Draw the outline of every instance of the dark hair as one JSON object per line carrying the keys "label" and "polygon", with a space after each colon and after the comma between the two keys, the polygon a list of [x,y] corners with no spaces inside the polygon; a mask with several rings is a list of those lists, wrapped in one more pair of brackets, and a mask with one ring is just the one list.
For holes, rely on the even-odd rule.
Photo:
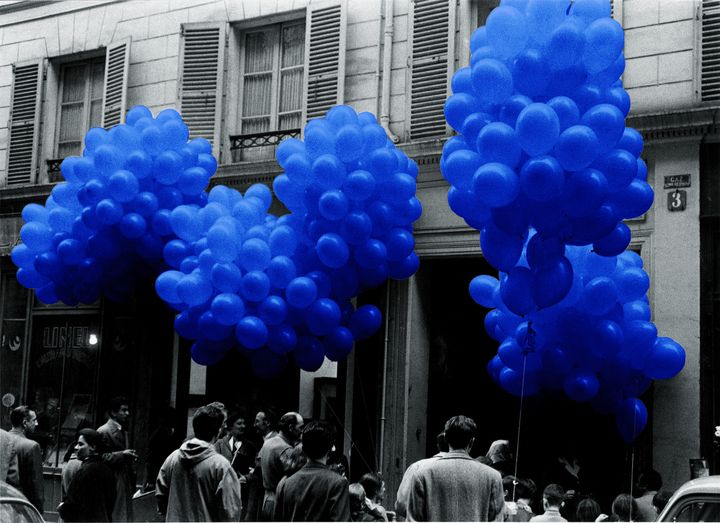
{"label": "dark hair", "polygon": [[477,427],[473,419],[462,415],[458,415],[451,418],[446,422],[444,431],[446,440],[449,447],[455,449],[459,449],[466,448],[475,435]]}
{"label": "dark hair", "polygon": [[537,489],[535,483],[530,479],[517,478],[511,474],[502,478],[503,487],[507,492],[506,500],[516,501],[519,499],[533,499]]}
{"label": "dark hair", "polygon": [[313,421],[304,427],[301,438],[303,449],[308,458],[315,460],[321,459],[327,455],[333,446],[334,435],[328,426],[322,422]]}
{"label": "dark hair", "polygon": [[242,419],[246,421],[248,420],[246,412],[244,409],[240,408],[230,413],[227,417],[225,423],[229,429],[238,419]]}
{"label": "dark hair", "polygon": [[449,449],[444,432],[440,432],[436,437],[436,445],[439,452],[447,452],[450,450]]}
{"label": "dark hair", "polygon": [[279,423],[280,430],[288,434],[292,429],[296,427],[298,423],[298,418],[299,414],[295,412],[288,412],[281,417]]}
{"label": "dark hair", "polygon": [[365,491],[367,497],[374,501],[380,493],[382,489],[383,481],[382,477],[378,474],[373,472],[370,472],[365,474],[360,478],[359,482],[363,487]]}
{"label": "dark hair", "polygon": [[10,416],[11,424],[15,427],[20,427],[25,420],[29,420],[32,409],[26,405],[21,405],[11,410]]}
{"label": "dark hair", "polygon": [[619,494],[612,503],[612,514],[618,517],[618,521],[631,521],[634,516],[637,516],[638,512],[638,507],[636,502],[632,496],[628,494]]}
{"label": "dark hair", "polygon": [[198,409],[193,415],[192,424],[195,437],[204,441],[211,441],[217,436],[225,418],[225,416],[221,409],[213,405],[206,405]]}
{"label": "dark hair", "polygon": [[559,507],[563,502],[565,498],[565,491],[561,485],[555,484],[550,484],[546,486],[543,492],[543,498],[547,501],[548,505],[555,507]]}
{"label": "dark hair", "polygon": [[665,490],[661,490],[656,493],[653,498],[652,503],[655,508],[660,512],[664,509],[672,495],[672,492]]}
{"label": "dark hair", "polygon": [[659,491],[662,486],[662,479],[660,475],[657,471],[651,469],[643,472],[638,476],[637,486],[641,489],[645,491]]}
{"label": "dark hair", "polygon": [[350,509],[352,513],[357,513],[363,511],[365,504],[366,492],[365,494],[364,487],[359,483],[353,483],[348,486],[349,493]]}
{"label": "dark hair", "polygon": [[91,446],[94,447],[97,452],[101,452],[103,441],[102,436],[95,430],[90,428],[86,428],[79,431],[78,440],[81,435],[85,439],[86,443]]}
{"label": "dark hair", "polygon": [[110,413],[118,412],[121,409],[122,405],[128,405],[129,407],[129,402],[127,398],[123,396],[117,396],[110,399],[108,404]]}
{"label": "dark hair", "polygon": [[592,497],[586,497],[579,502],[577,508],[575,518],[578,522],[594,522],[601,513],[601,507]]}

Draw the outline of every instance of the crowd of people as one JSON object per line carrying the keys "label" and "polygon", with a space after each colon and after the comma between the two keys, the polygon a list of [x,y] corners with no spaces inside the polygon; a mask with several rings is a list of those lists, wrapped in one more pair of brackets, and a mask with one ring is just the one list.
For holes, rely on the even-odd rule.
{"label": "crowd of people", "polygon": [[[496,440],[482,456],[471,457],[477,430],[475,422],[467,416],[450,417],[436,440],[438,453],[409,465],[397,490],[395,506],[389,511],[384,505],[386,484],[378,472],[368,472],[352,484],[348,479],[348,462],[335,447],[336,432],[327,424],[315,421],[307,423],[298,412],[288,412],[278,419],[271,408],[256,412],[252,429],[247,413],[240,408],[230,412],[219,402],[200,407],[192,417],[193,436],[183,442],[178,441],[173,428],[173,410],[164,413],[150,439],[144,491],[154,491],[160,517],[168,521],[384,521],[405,520],[428,521],[654,521],[670,497],[658,473],[650,469],[638,475],[635,496],[621,492],[604,513],[598,501],[583,488],[579,462],[572,455],[561,456],[547,468],[548,476],[541,479],[542,492],[533,479],[518,477],[509,440]],[[62,470],[62,500],[57,510],[63,521],[133,521],[134,464],[139,454],[129,447],[127,432],[130,405],[124,397],[110,401],[108,421],[97,429],[82,428]],[[12,410],[10,432],[0,430],[0,478],[19,488],[42,513],[43,509],[42,457],[38,443],[29,438],[37,424],[37,414],[25,405]]]}

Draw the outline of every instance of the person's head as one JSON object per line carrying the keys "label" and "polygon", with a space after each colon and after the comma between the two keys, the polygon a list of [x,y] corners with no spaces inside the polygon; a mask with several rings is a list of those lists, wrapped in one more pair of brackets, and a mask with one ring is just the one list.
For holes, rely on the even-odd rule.
{"label": "person's head", "polygon": [[565,497],[565,491],[562,486],[555,484],[550,484],[543,490],[543,506],[544,510],[551,508],[559,509],[563,506]]}
{"label": "person's head", "polygon": [[381,476],[377,473],[369,472],[362,476],[359,482],[363,486],[367,498],[376,503],[381,503],[384,497],[385,491],[385,484]]}
{"label": "person's head", "polygon": [[660,475],[657,471],[651,469],[643,472],[639,475],[637,482],[637,488],[644,492],[649,491],[659,491],[662,486],[662,479]]}
{"label": "person's head", "polygon": [[511,474],[503,478],[503,485],[505,492],[505,499],[508,501],[514,501],[523,500],[529,504],[535,494],[537,489],[535,483],[530,479],[517,478]]}
{"label": "person's head", "polygon": [[512,459],[512,455],[510,447],[510,442],[507,440],[495,440],[490,446],[486,455],[492,462],[493,464],[501,462],[509,461]]}
{"label": "person's head", "polygon": [[84,461],[88,458],[99,453],[102,442],[102,437],[96,430],[88,428],[80,430],[76,447],[78,459]]}
{"label": "person's head", "polygon": [[194,414],[192,420],[193,430],[196,438],[204,441],[211,442],[215,440],[224,422],[225,416],[221,409],[211,404],[199,408]]}
{"label": "person's head", "polygon": [[301,440],[304,452],[310,460],[317,461],[325,461],[333,446],[334,435],[327,425],[321,422],[313,421],[303,428]]}
{"label": "person's head", "polygon": [[661,490],[656,493],[653,497],[652,504],[656,509],[659,515],[667,504],[669,500],[672,495],[672,492],[665,490]]}
{"label": "person's head", "polygon": [[111,399],[109,403],[109,417],[123,425],[126,423],[130,415],[129,402],[127,398],[120,396]]}
{"label": "person's head", "polygon": [[243,410],[239,410],[230,413],[227,418],[225,424],[227,433],[236,440],[238,440],[244,437],[246,430],[246,416]]}
{"label": "person's head", "polygon": [[586,497],[579,502],[576,511],[575,519],[580,522],[594,522],[601,513],[601,507],[595,500],[590,497]]}
{"label": "person's head", "polygon": [[440,432],[436,437],[436,445],[439,452],[448,452],[449,448],[445,437],[445,433],[444,432]]}
{"label": "person's head", "polygon": [[11,423],[14,428],[22,430],[27,433],[31,433],[34,432],[38,424],[37,413],[26,405],[21,405],[12,410],[10,416]]}
{"label": "person's head", "polygon": [[349,494],[350,508],[352,513],[356,513],[363,510],[366,502],[366,494],[363,486],[359,483],[353,483],[348,486]]}
{"label": "person's head", "polygon": [[275,413],[270,409],[265,409],[258,412],[255,417],[254,424],[255,430],[262,436],[264,436],[277,428],[277,421]]}
{"label": "person's head", "polygon": [[618,520],[627,522],[632,521],[633,518],[637,516],[638,512],[638,507],[636,502],[632,496],[628,494],[619,494],[612,503],[612,513]]}
{"label": "person's head", "polygon": [[450,450],[468,450],[472,447],[477,428],[473,419],[462,415],[458,415],[451,418],[446,422],[444,430],[446,441]]}
{"label": "person's head", "polygon": [[279,423],[280,431],[287,437],[296,441],[300,439],[300,435],[303,431],[304,421],[300,414],[296,412],[288,412],[281,417]]}

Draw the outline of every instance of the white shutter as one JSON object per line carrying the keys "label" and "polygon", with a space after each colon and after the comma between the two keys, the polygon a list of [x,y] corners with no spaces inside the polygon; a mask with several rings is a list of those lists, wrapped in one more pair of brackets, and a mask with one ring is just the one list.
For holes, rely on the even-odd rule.
{"label": "white shutter", "polygon": [[204,137],[213,144],[213,154],[219,158],[220,135],[222,112],[224,57],[226,34],[226,25],[222,24],[203,24],[183,26],[180,60],[181,67],[180,86],[180,112],[189,129],[191,138]]}
{"label": "white shutter", "polygon": [[413,26],[411,51],[410,140],[420,140],[440,137],[446,134],[446,125],[443,108],[447,93],[449,75],[453,60],[449,53],[453,45],[451,39],[455,29],[451,15],[451,7],[454,12],[454,3],[447,0],[415,0],[412,4],[413,8],[412,17]]}
{"label": "white shutter", "polygon": [[720,100],[720,0],[702,0],[702,43],[701,76],[701,101],[716,101]]}
{"label": "white shutter", "polygon": [[33,183],[36,176],[38,162],[37,155],[38,147],[43,74],[43,61],[38,61],[31,63],[13,66],[13,79],[11,109],[9,124],[9,143],[7,177],[7,186]]}
{"label": "white shutter", "polygon": [[103,94],[102,127],[107,129],[124,122],[127,109],[127,85],[130,49],[130,39],[109,45],[106,52],[105,74]]}
{"label": "white shutter", "polygon": [[306,28],[306,47],[305,98],[304,121],[323,116],[332,106],[343,103],[344,93],[344,63],[346,43],[346,7],[344,2],[314,4],[308,5]]}

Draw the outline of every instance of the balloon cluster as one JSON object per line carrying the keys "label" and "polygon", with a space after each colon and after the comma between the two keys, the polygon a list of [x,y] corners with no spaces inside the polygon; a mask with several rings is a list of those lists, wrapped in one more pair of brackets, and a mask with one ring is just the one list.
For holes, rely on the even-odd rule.
{"label": "balloon cluster", "polygon": [[280,143],[276,158],[285,171],[273,181],[275,194],[292,212],[279,218],[268,214],[272,196],[266,186],[252,186],[244,195],[221,186],[211,189],[206,207],[197,211],[179,206],[172,214],[181,214],[192,231],[176,230],[180,238],[165,245],[166,261],[176,269],[164,273],[156,280],[157,293],[172,306],[182,310],[174,323],[181,336],[198,340],[192,350],[195,360],[207,364],[220,360],[228,349],[239,344],[251,357],[256,370],[280,367],[285,356],[292,352],[297,365],[306,370],[317,370],[326,357],[337,362],[348,354],[356,340],[367,338],[380,327],[381,313],[375,306],[364,306],[355,310],[350,300],[364,290],[380,285],[389,278],[404,279],[416,272],[419,262],[414,250],[412,224],[421,214],[421,206],[415,195],[417,166],[389,141],[385,132],[370,113],[357,114],[348,106],[336,106],[325,117],[307,123],[304,142],[293,138]]}
{"label": "balloon cluster", "polygon": [[568,396],[578,401],[592,401],[598,409],[616,414],[620,433],[630,441],[640,432],[648,416],[638,397],[654,378],[669,378],[682,368],[685,352],[674,341],[657,337],[645,296],[649,282],[637,257],[625,251],[632,235],[622,220],[642,215],[652,206],[654,194],[647,180],[647,166],[640,156],[644,144],[640,133],[624,126],[631,102],[619,79],[625,67],[623,29],[610,16],[610,4],[605,0],[547,1],[503,0],[471,38],[471,66],[459,70],[452,79],[452,93],[445,105],[446,120],[460,134],[447,141],[442,154],[441,170],[451,185],[448,196],[451,209],[480,231],[483,256],[502,273],[499,281],[485,277],[473,280],[471,291],[481,305],[498,307],[485,319],[489,334],[502,343],[498,356],[490,362],[489,372],[504,389],[516,394],[533,392],[562,383]]}
{"label": "balloon cluster", "polygon": [[277,159],[285,171],[273,184],[277,196],[292,212],[279,218],[269,213],[273,193],[263,184],[252,185],[244,194],[221,185],[204,192],[217,165],[206,139],[188,140],[188,130],[177,111],[165,110],[155,120],[147,108],[137,107],[128,112],[127,123],[107,131],[96,127],[87,133],[84,156],[65,159],[60,170],[68,181],[57,185],[45,205],[29,204],[23,211],[22,243],[12,251],[21,285],[37,289],[37,297],[48,304],[60,300],[69,305],[94,302],[103,294],[116,301],[127,298],[138,278],[159,274],[154,285],[159,296],[178,312],[174,325],[179,335],[196,341],[191,350],[194,361],[206,365],[218,362],[234,346],[249,356],[255,373],[270,376],[283,368],[290,352],[301,369],[318,370],[326,357],[337,362],[349,353],[355,341],[370,337],[381,325],[380,309],[370,304],[355,309],[350,300],[364,290],[378,286],[389,278],[404,279],[415,273],[420,261],[415,253],[412,226],[423,210],[415,195],[417,166],[391,143],[373,115],[337,105],[324,118],[311,121],[305,131],[305,141],[288,139],[278,147]]}
{"label": "balloon cluster", "polygon": [[208,141],[200,138],[188,142],[188,130],[177,110],[162,110],[155,119],[146,107],[138,106],[129,111],[126,124],[116,126],[109,130],[94,127],[86,134],[83,157],[68,157],[61,163],[61,172],[66,181],[56,185],[44,205],[30,204],[23,209],[22,216],[25,223],[20,232],[22,243],[12,250],[12,260],[19,268],[16,278],[24,287],[36,289],[37,297],[46,304],[59,301],[69,305],[94,303],[102,294],[117,302],[127,299],[140,278],[153,277],[161,269],[164,244],[175,236],[170,218],[173,210],[182,205],[203,206],[206,199],[205,189],[217,166]]}

